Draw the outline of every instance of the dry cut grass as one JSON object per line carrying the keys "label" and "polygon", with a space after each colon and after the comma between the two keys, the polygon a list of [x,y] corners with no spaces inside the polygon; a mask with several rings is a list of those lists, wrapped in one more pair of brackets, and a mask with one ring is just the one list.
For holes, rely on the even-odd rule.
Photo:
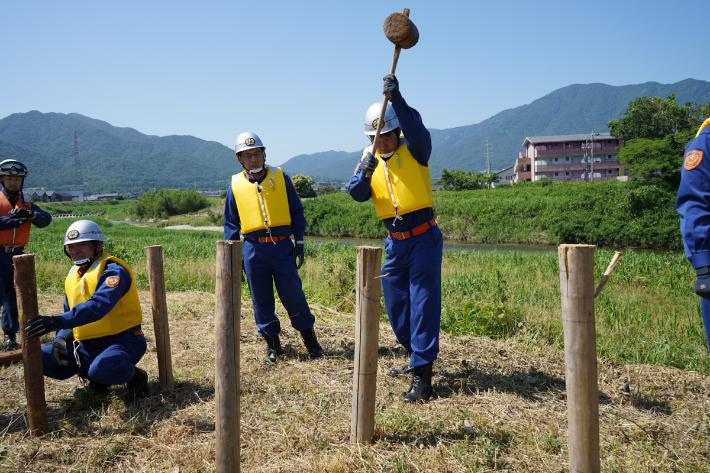
{"label": "dry cut grass", "polygon": [[[377,398],[376,439],[373,445],[349,445],[354,321],[352,315],[316,306],[318,332],[328,356],[315,362],[307,359],[299,337],[282,317],[286,355],[275,367],[264,362],[264,344],[257,336],[249,305],[245,305],[242,316],[241,355],[241,460],[243,472],[453,472],[486,471],[562,472],[567,470],[566,421],[563,355],[551,348],[534,345],[522,336],[498,343],[486,338],[442,336],[440,361],[435,365],[435,387],[439,397],[426,405],[406,406],[399,399],[408,386],[408,379],[386,377],[385,372],[404,363],[403,352],[397,348],[387,323],[382,323]],[[171,392],[158,392],[157,364],[150,320],[145,321],[150,350],[139,364],[150,372],[154,394],[135,405],[125,405],[121,399],[123,388],[115,387],[107,397],[91,397],[77,379],[45,382],[51,433],[37,440],[27,434],[21,366],[0,368],[0,472],[70,471],[74,472],[149,471],[192,472],[215,470],[214,393],[213,294],[198,292],[169,293],[168,298],[176,389]],[[697,373],[653,366],[628,366],[603,361],[599,363],[602,471],[619,472],[677,471],[688,472],[710,471],[710,378]],[[61,297],[49,296],[39,301],[43,314],[59,310]],[[145,314],[151,314],[146,293],[142,294]]]}

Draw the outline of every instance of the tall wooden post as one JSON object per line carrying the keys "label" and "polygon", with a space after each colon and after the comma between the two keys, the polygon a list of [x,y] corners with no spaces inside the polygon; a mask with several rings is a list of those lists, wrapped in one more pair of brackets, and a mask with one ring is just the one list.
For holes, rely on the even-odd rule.
{"label": "tall wooden post", "polygon": [[356,318],[351,427],[350,443],[369,443],[373,440],[376,394],[376,383],[378,355],[380,302],[381,284],[379,277],[381,258],[381,248],[375,247],[358,247],[356,286]]}
{"label": "tall wooden post", "polygon": [[159,382],[162,389],[173,389],[174,385],[168,315],[164,275],[162,245],[145,247],[149,280],[152,311],[158,361]]}
{"label": "tall wooden post", "polygon": [[24,332],[27,321],[39,316],[37,297],[36,278],[33,254],[13,256],[15,286],[18,297],[19,320],[22,338],[22,353],[24,368],[25,391],[27,402],[28,421],[31,435],[40,436],[48,432],[47,410],[45,398],[45,391],[42,358],[39,337],[26,338]]}
{"label": "tall wooden post", "polygon": [[215,383],[217,414],[216,412],[216,469],[218,473],[240,472],[240,391],[239,354],[241,299],[242,241],[218,241],[216,249],[215,334],[216,358]]}
{"label": "tall wooden post", "polygon": [[564,338],[568,423],[569,461],[571,472],[595,473],[600,471],[598,395],[594,300],[594,261],[595,245],[559,245],[559,258],[562,315]]}

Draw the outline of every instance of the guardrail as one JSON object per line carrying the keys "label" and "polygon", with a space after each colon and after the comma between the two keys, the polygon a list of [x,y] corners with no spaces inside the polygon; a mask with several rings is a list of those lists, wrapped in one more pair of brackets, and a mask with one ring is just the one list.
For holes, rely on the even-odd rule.
{"label": "guardrail", "polygon": [[77,213],[60,213],[52,214],[52,218],[76,218],[81,217],[100,216],[104,214],[104,211],[95,211],[97,212]]}

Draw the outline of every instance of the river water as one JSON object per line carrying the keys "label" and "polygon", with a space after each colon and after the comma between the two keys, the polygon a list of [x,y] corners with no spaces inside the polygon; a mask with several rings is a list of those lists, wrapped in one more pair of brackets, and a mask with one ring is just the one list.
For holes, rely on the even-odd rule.
{"label": "river water", "polygon": [[[490,244],[474,243],[451,240],[445,240],[444,245],[444,251],[514,252],[533,253],[557,253],[557,246],[539,245],[503,244]],[[318,244],[324,244],[333,243],[344,246],[376,246],[383,247],[383,239],[362,239],[345,237],[341,238],[307,236],[308,241]],[[223,228],[219,226],[207,226],[199,227],[187,225],[174,225],[163,227],[170,230],[207,231],[222,232]]]}

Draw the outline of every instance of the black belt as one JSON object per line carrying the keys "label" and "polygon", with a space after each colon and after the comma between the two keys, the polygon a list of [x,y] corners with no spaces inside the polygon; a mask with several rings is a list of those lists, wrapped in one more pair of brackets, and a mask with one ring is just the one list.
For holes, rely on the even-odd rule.
{"label": "black belt", "polygon": [[19,250],[23,250],[23,247],[19,246],[13,247],[4,246],[0,246],[0,252],[9,253],[11,253],[19,249]]}

